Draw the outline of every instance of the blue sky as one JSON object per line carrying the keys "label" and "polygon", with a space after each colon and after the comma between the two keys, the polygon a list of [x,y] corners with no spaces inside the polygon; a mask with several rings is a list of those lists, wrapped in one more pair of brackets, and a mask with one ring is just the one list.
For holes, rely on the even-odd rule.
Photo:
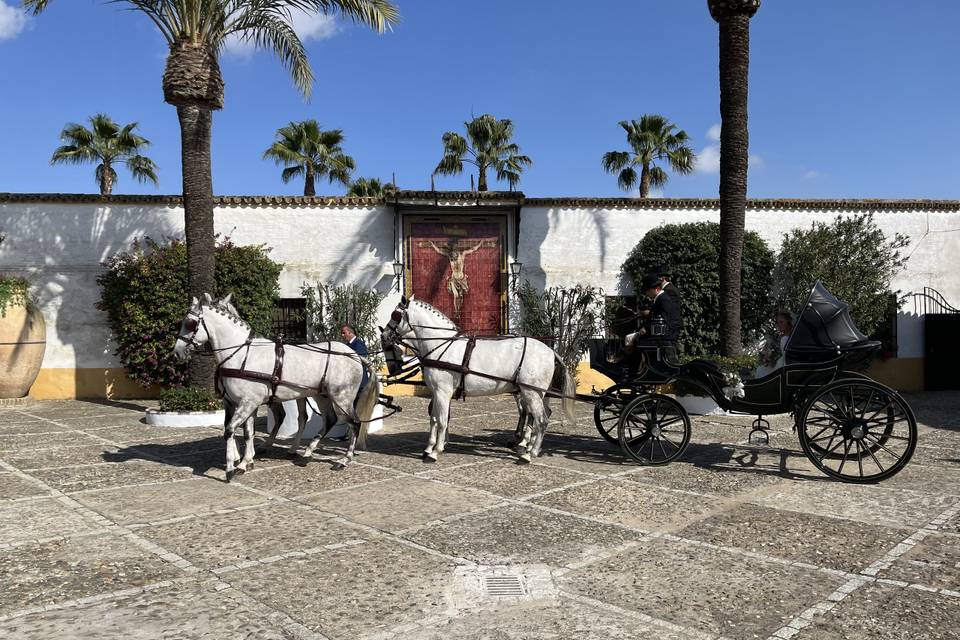
{"label": "blue sky", "polygon": [[[515,121],[517,141],[534,162],[519,186],[529,196],[615,196],[623,194],[599,164],[603,152],[627,148],[618,121],[661,112],[688,132],[703,160],[695,176],[673,176],[661,195],[672,197],[716,197],[717,189],[715,126],[719,123],[717,28],[702,0],[652,0],[577,2],[570,0],[397,0],[404,22],[382,37],[342,21],[300,20],[297,27],[305,38],[317,79],[312,100],[303,101],[284,70],[269,54],[234,49],[221,61],[227,86],[225,109],[215,114],[213,138],[214,188],[217,194],[297,194],[303,186],[280,183],[280,169],[260,158],[277,128],[294,119],[315,118],[326,128],[344,129],[346,150],[358,163],[357,175],[387,178],[395,171],[401,188],[430,188],[430,173],[441,156],[441,134],[484,112]],[[958,121],[960,54],[960,4],[943,0],[908,3],[896,0],[766,0],[752,23],[750,119],[752,165],[749,186],[750,197],[909,198],[960,198],[960,125]],[[48,166],[61,127],[102,110],[122,122],[139,121],[141,133],[153,142],[149,154],[160,166],[160,188],[138,184],[121,171],[117,193],[176,193],[180,191],[179,132],[174,108],[162,102],[161,80],[166,48],[147,18],[100,0],[58,0],[39,18],[21,19],[14,0],[0,0],[0,192],[95,192],[92,167]],[[468,176],[437,178],[438,189],[468,189]],[[321,184],[320,193],[343,194],[342,186]]]}

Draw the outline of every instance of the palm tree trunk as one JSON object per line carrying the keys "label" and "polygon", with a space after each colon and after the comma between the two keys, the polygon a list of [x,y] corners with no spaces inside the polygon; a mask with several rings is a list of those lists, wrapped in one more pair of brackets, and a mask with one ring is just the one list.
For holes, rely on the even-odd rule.
{"label": "palm tree trunk", "polygon": [[488,191],[488,187],[486,173],[486,166],[480,166],[479,168],[478,187],[478,191],[483,192]]}
{"label": "palm tree trunk", "polygon": [[642,166],[640,182],[640,198],[647,198],[649,194],[650,184],[650,173],[648,164],[644,163]]}
{"label": "palm tree trunk", "polygon": [[719,52],[721,132],[720,201],[720,295],[721,315],[720,336],[722,354],[728,356],[738,355],[742,352],[741,329],[741,267],[744,236],[748,165],[748,129],[747,122],[750,16],[742,13],[729,13],[719,20]]}
{"label": "palm tree trunk", "polygon": [[110,163],[105,160],[102,164],[102,170],[100,178],[100,192],[101,196],[108,196],[112,194],[113,180]]}
{"label": "palm tree trunk", "polygon": [[304,191],[304,196],[312,197],[316,195],[315,186],[315,175],[313,169],[308,167],[306,173]]}
{"label": "palm tree trunk", "polygon": [[[211,162],[211,136],[212,114],[210,110],[197,105],[176,106],[181,128],[183,197],[188,266],[188,284],[189,296],[201,299],[204,293],[215,294],[214,229],[214,205]],[[192,384],[213,390],[214,363],[212,358],[194,357],[190,375]]]}

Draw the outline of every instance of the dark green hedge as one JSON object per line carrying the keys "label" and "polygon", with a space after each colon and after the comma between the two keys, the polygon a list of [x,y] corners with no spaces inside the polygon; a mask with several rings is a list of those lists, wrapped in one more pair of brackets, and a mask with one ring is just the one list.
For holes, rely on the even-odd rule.
{"label": "dark green hedge", "polygon": [[[718,223],[690,223],[659,226],[647,233],[630,253],[622,266],[622,274],[639,293],[641,278],[656,265],[666,265],[672,270],[672,281],[682,293],[684,327],[678,347],[682,355],[701,356],[720,352],[719,261],[720,237]],[[772,270],[774,265],[774,255],[757,233],[748,231],[745,235],[742,268],[742,286],[741,309],[742,331],[746,342],[756,339],[771,321],[775,311],[770,295]]]}
{"label": "dark green hedge", "polygon": [[[180,386],[187,381],[187,366],[176,362],[172,353],[181,322],[189,306],[186,245],[176,239],[162,245],[147,237],[143,242],[135,242],[130,251],[118,253],[105,263],[106,272],[98,277],[102,297],[96,307],[106,312],[117,348],[115,352],[127,369],[130,377],[145,387],[155,383],[167,386]],[[218,240],[215,255],[217,291],[211,292],[215,297],[233,293],[232,301],[242,316],[261,335],[270,335],[273,308],[278,294],[278,280],[282,267],[267,256],[269,249],[264,246],[236,246],[227,239]]]}

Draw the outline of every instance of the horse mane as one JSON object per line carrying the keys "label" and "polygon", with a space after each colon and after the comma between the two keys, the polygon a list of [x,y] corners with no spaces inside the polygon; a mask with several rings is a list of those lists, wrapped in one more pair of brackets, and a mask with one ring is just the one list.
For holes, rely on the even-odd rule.
{"label": "horse mane", "polygon": [[242,318],[236,308],[229,302],[224,302],[218,299],[206,308],[225,316],[235,323],[239,324],[248,330],[252,329],[251,325]]}
{"label": "horse mane", "polygon": [[429,312],[448,323],[450,329],[459,330],[459,327],[443,313],[428,303],[418,299],[413,299],[410,304],[421,306],[425,310]]}

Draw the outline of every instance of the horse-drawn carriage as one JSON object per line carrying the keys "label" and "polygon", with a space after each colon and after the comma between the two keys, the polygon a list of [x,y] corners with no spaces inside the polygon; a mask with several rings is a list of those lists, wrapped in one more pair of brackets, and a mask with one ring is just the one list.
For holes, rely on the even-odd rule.
{"label": "horse-drawn carriage", "polygon": [[859,370],[881,343],[868,340],[851,321],[846,304],[838,300],[819,282],[814,285],[785,348],[785,365],[762,377],[742,380],[742,389],[732,387],[720,367],[707,360],[695,360],[681,364],[664,359],[657,348],[643,350],[641,366],[633,377],[629,374],[617,339],[593,341],[590,351],[591,367],[617,382],[594,397],[582,397],[595,403],[594,420],[601,437],[618,444],[631,458],[644,465],[664,465],[680,457],[689,443],[692,425],[686,410],[675,398],[660,392],[662,386],[680,384],[700,390],[728,412],[757,416],[751,433],[765,433],[769,424],[762,416],[791,413],[803,452],[819,470],[839,480],[858,483],[878,481],[898,473],[911,458],[917,441],[916,420],[910,407],[897,392],[869,378]]}

